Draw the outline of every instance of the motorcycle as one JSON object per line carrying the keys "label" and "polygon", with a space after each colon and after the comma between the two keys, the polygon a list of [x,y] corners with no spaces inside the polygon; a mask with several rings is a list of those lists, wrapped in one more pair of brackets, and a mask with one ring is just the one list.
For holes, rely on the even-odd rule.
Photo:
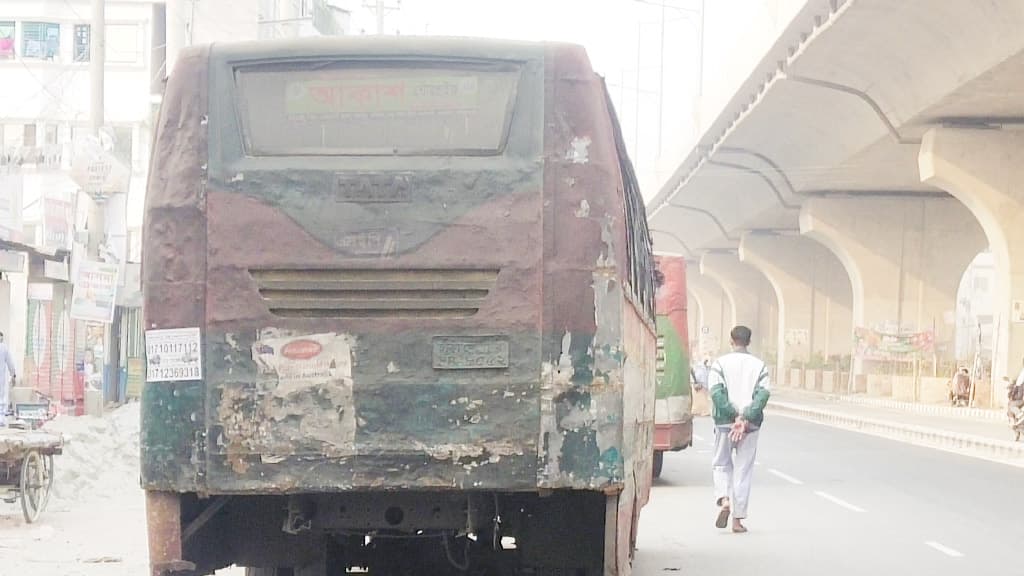
{"label": "motorcycle", "polygon": [[1024,385],[1017,385],[1012,383],[1008,385],[1008,397],[1007,412],[1008,422],[1014,435],[1014,442],[1019,441],[1024,433]]}

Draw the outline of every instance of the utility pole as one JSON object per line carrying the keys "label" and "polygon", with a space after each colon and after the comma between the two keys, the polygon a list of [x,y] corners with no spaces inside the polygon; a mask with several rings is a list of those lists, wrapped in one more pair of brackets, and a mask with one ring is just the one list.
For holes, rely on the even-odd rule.
{"label": "utility pole", "polygon": [[[92,14],[90,30],[90,127],[93,136],[101,146],[101,131],[105,123],[105,0],[92,0]],[[88,239],[86,260],[99,261],[105,237],[106,219],[105,211],[106,207],[102,200],[102,189],[93,196],[88,218]],[[97,415],[101,412],[104,399],[102,393],[87,391],[84,400],[86,413]],[[104,329],[103,344],[103,352],[105,357],[96,359],[105,373],[110,357],[113,325]],[[72,281],[76,283],[78,279],[73,277]]]}
{"label": "utility pole", "polygon": [[660,160],[662,154],[663,130],[664,94],[665,33],[666,23],[666,7],[665,0],[661,0],[660,30],[659,53],[659,86],[658,95],[658,135],[657,158]]}
{"label": "utility pole", "polygon": [[105,0],[92,0],[92,14],[90,34],[90,69],[91,91],[91,128],[94,136],[99,136],[99,131],[104,122],[104,75],[105,53]]}
{"label": "utility pole", "polygon": [[[105,97],[104,87],[105,59],[105,0],[92,0],[92,14],[90,32],[90,62],[89,66],[90,76],[90,127],[93,136],[98,140],[105,121],[104,115]],[[92,210],[90,210],[88,222],[88,250],[89,258],[99,259],[99,247],[103,238],[105,223],[103,208],[97,199],[93,198]]]}
{"label": "utility pole", "polygon": [[387,11],[399,11],[401,8],[401,0],[397,0],[397,5],[392,7],[386,5],[385,0],[375,0],[374,4],[363,4],[364,7],[373,10],[376,18],[376,35],[384,35],[385,16]]}
{"label": "utility pole", "polygon": [[186,37],[191,36],[190,25],[186,24],[186,13],[184,4],[185,0],[166,0],[165,9],[166,32],[165,41],[165,61],[164,76],[170,76],[178,55],[183,47],[187,45]]}

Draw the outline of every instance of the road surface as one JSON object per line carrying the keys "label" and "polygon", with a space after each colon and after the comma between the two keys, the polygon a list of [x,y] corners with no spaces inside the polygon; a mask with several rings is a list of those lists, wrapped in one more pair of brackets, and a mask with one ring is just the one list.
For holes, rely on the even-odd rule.
{"label": "road surface", "polygon": [[762,431],[748,522],[749,533],[741,535],[715,529],[710,467],[711,423],[705,418],[696,423],[693,449],[666,455],[663,473],[642,516],[635,570],[636,575],[754,573],[769,576],[847,576],[911,574],[946,575],[1020,573],[1019,564],[1007,562],[1018,554],[1020,536],[1024,531],[1024,506],[1014,500],[1014,494],[1024,495],[1024,470],[1017,468],[770,414]]}
{"label": "road surface", "polygon": [[[635,573],[639,576],[664,576],[670,574],[756,574],[764,576],[846,576],[1020,574],[1024,571],[1006,561],[1019,554],[1019,538],[1024,532],[1023,506],[1012,495],[1024,493],[1024,469],[918,447],[769,414],[762,436],[747,534],[737,535],[715,529],[709,470],[711,430],[707,419],[697,422],[695,448],[666,456],[663,474],[642,517]],[[145,519],[141,490],[114,490],[88,502],[55,502],[37,525],[24,526],[16,506],[0,504],[0,575],[135,576],[146,573]],[[240,569],[222,571],[225,575],[240,576]]]}

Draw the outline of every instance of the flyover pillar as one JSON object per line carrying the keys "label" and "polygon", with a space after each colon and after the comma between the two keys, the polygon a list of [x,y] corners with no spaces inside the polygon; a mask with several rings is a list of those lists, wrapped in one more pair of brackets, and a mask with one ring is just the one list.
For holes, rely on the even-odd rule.
{"label": "flyover pillar", "polygon": [[801,232],[829,248],[843,264],[851,281],[853,322],[855,327],[864,327],[888,333],[932,332],[939,357],[950,360],[955,357],[955,315],[957,291],[964,271],[986,244],[982,230],[968,210],[955,198],[923,194],[915,197],[812,198],[803,204],[800,216]]}
{"label": "flyover pillar", "polygon": [[733,311],[734,325],[742,324],[750,327],[753,332],[753,340],[751,349],[755,354],[762,355],[775,350],[775,327],[777,312],[774,292],[762,273],[749,264],[741,261],[735,253],[710,252],[703,255],[700,262],[700,272],[717,282],[729,296]]}
{"label": "flyover pillar", "polygon": [[806,364],[812,360],[812,355],[825,359],[832,355],[849,353],[852,349],[851,298],[849,281],[841,265],[832,254],[817,242],[795,235],[777,235],[745,234],[740,243],[740,259],[758,269],[765,277],[774,290],[778,308],[776,363],[781,374],[793,363]]}
{"label": "flyover pillar", "polygon": [[[687,293],[687,312],[688,332],[689,342],[687,343],[691,355],[691,359],[695,359],[694,355],[698,352],[696,344],[700,335],[701,319],[703,315],[703,303],[690,285],[688,280]],[[693,272],[688,270],[688,276],[695,275]]]}
{"label": "flyover pillar", "polygon": [[697,342],[694,359],[699,360],[704,356],[715,357],[728,348],[728,333],[734,322],[732,313],[733,307],[729,294],[714,280],[699,273],[694,265],[687,277],[688,288],[698,302],[699,314],[695,332],[689,336]]}
{"label": "flyover pillar", "polygon": [[[977,220],[983,230],[996,265],[996,282],[993,301],[993,321],[994,325],[992,371],[994,384],[1006,375],[1013,379],[1019,370],[1024,352],[1024,254],[1024,132],[1013,130],[934,128],[924,135],[919,156],[919,168],[922,181],[945,190],[962,202]],[[1001,401],[1005,396],[1000,389],[994,396]]]}

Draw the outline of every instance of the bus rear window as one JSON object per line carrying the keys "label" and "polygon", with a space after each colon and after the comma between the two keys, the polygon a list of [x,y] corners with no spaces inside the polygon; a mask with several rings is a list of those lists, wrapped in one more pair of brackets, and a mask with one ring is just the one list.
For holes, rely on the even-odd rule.
{"label": "bus rear window", "polygon": [[240,118],[247,154],[254,156],[331,155],[436,155],[447,154],[482,155],[499,153],[503,148],[512,114],[519,69],[507,66],[501,68],[439,67],[348,67],[304,64],[288,64],[240,68],[236,70],[236,84],[239,96]]}

